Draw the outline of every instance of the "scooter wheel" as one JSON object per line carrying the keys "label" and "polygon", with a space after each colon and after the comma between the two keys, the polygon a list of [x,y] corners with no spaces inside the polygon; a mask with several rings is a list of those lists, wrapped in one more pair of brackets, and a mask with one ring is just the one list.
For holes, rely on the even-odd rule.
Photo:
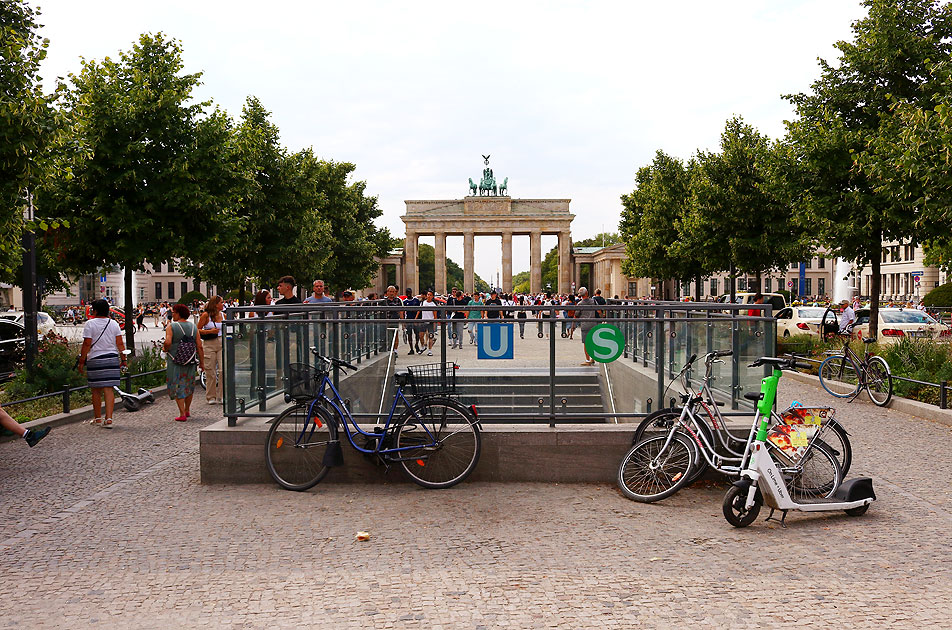
{"label": "scooter wheel", "polygon": [[538,338],[543,338],[543,333],[541,332],[538,333]]}
{"label": "scooter wheel", "polygon": [[128,398],[123,398],[123,404],[126,409],[131,412],[137,412],[140,408],[140,404],[138,399]]}
{"label": "scooter wheel", "polygon": [[755,520],[759,514],[761,508],[762,500],[760,493],[756,492],[754,505],[748,510],[745,507],[747,496],[747,491],[735,486],[731,486],[725,496],[723,503],[723,513],[727,521],[732,525],[739,528],[748,526]]}
{"label": "scooter wheel", "polygon": [[870,504],[867,504],[853,508],[845,510],[845,513],[850,516],[860,516],[864,514],[868,511]]}
{"label": "scooter wheel", "polygon": [[568,337],[567,333],[563,333],[565,332],[561,333],[561,337],[563,338],[567,338]]}

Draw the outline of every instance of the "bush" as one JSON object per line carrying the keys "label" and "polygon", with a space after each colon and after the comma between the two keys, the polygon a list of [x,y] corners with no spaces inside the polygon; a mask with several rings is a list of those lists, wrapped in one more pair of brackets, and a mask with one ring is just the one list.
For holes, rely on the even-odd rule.
{"label": "bush", "polygon": [[77,350],[71,349],[65,337],[50,332],[38,343],[36,360],[34,366],[34,377],[32,382],[28,382],[26,371],[21,371],[4,389],[5,399],[12,400],[31,397],[62,390],[66,387],[80,387],[86,384],[85,379],[76,368]]}
{"label": "bush", "polygon": [[[887,362],[893,375],[926,382],[939,383],[944,380],[952,381],[952,350],[949,345],[936,343],[930,340],[904,337],[895,344],[884,349],[880,354]],[[922,401],[931,404],[939,404],[939,395],[938,388],[926,385],[921,385],[898,380],[894,380],[894,390],[897,395]]]}
{"label": "bush", "polygon": [[938,286],[923,297],[923,302],[926,307],[952,307],[952,282]]}
{"label": "bush", "polygon": [[205,295],[198,291],[191,291],[184,294],[178,301],[179,304],[184,304],[190,307],[194,300],[205,301],[206,299]]}
{"label": "bush", "polygon": [[[165,369],[167,365],[164,353],[161,348],[163,342],[153,342],[151,347],[132,357],[129,362],[129,373],[135,375]],[[165,384],[166,377],[164,372],[132,380],[132,389],[155,387]]]}

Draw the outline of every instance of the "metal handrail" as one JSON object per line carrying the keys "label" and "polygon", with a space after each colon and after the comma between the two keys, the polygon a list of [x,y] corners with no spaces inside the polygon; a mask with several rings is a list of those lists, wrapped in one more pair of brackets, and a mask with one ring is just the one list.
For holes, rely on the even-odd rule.
{"label": "metal handrail", "polygon": [[[81,386],[73,387],[67,387],[61,390],[23,399],[12,401],[3,402],[3,407],[11,407],[16,405],[23,404],[57,396],[63,396],[63,413],[70,413],[70,408],[69,394],[89,389],[89,384]],[[121,378],[127,381],[126,388],[130,389],[130,382],[134,379],[166,372],[166,369],[162,369],[133,374],[125,374]]]}

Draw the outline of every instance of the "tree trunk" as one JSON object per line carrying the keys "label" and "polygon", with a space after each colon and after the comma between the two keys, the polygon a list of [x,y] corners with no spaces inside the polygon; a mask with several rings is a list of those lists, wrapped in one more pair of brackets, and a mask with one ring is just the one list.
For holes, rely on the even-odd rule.
{"label": "tree trunk", "polygon": [[695,279],[695,301],[701,302],[702,284],[702,279],[701,275],[697,275]]}
{"label": "tree trunk", "polygon": [[241,280],[238,295],[239,306],[245,306],[245,280]]}
{"label": "tree trunk", "polygon": [[124,284],[125,302],[124,306],[125,326],[126,348],[132,351],[131,357],[135,355],[135,343],[134,339],[135,329],[135,317],[133,311],[133,270],[131,266],[127,265],[124,269]]}
{"label": "tree trunk", "polygon": [[753,289],[753,293],[762,293],[762,271],[757,270],[756,275],[755,286]]}
{"label": "tree trunk", "polygon": [[873,256],[871,264],[870,301],[870,315],[868,336],[878,339],[878,320],[879,304],[881,288],[881,265],[882,257],[881,250]]}
{"label": "tree trunk", "polygon": [[730,303],[735,303],[736,299],[736,271],[733,262],[731,262],[729,268],[729,277],[728,281],[729,285],[729,299]]}

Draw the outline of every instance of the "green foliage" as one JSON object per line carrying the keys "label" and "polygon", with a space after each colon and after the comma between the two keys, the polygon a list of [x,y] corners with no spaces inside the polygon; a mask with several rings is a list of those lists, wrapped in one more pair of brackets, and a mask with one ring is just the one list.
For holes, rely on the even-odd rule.
{"label": "green foliage", "polygon": [[190,291],[181,296],[181,297],[178,301],[179,304],[190,305],[193,301],[197,300],[202,302],[206,300],[206,296],[199,291]]}
{"label": "green foliage", "polygon": [[514,293],[529,293],[530,291],[531,272],[527,270],[528,271],[523,271],[513,275],[512,281]]}
{"label": "green foliage", "polygon": [[[165,354],[162,350],[162,341],[154,342],[142,352],[130,358],[128,366],[130,374],[135,375],[160,370],[164,370],[167,366]],[[166,380],[165,372],[137,378],[132,380],[132,389],[135,390],[141,387],[148,388],[164,385]]]}
{"label": "green foliage", "polygon": [[546,291],[547,285],[551,287],[550,291],[554,294],[558,291],[558,246],[555,246],[548,252],[541,263],[541,291]]}
{"label": "green foliage", "polygon": [[[435,247],[421,242],[418,247],[418,258],[420,287],[412,287],[417,293],[435,287]],[[462,290],[464,286],[464,270],[456,263],[447,257],[446,261],[447,281],[446,287],[448,292],[454,286]],[[474,274],[475,291],[488,291],[490,287],[478,274]]]}
{"label": "green foliage", "polygon": [[573,247],[606,247],[612,245],[618,244],[623,242],[622,237],[619,233],[613,233],[608,232],[604,233],[600,233],[590,238],[573,241]]}
{"label": "green foliage", "polygon": [[23,216],[24,190],[35,190],[41,179],[43,154],[54,135],[57,125],[56,111],[53,106],[56,96],[44,94],[39,81],[39,69],[47,53],[48,41],[36,34],[41,25],[36,22],[39,12],[31,7],[23,0],[4,0],[0,9],[0,276],[9,280],[20,263],[21,253],[20,237],[25,226]]}
{"label": "green foliage", "polygon": [[[930,340],[904,337],[895,344],[886,347],[880,354],[888,363],[893,375],[926,382],[938,383],[943,380],[952,381],[952,348],[947,344],[940,344]],[[939,399],[938,388],[894,380],[894,390],[897,395],[912,398],[932,404],[938,404]]]}
{"label": "green foliage", "polygon": [[926,307],[952,307],[952,282],[936,287],[923,297],[923,302]]}
{"label": "green foliage", "polygon": [[853,24],[854,41],[836,43],[840,56],[835,66],[821,60],[821,77],[811,85],[811,92],[786,97],[796,106],[798,118],[788,124],[789,145],[796,168],[790,171],[789,183],[804,225],[810,225],[831,256],[871,265],[872,335],[876,334],[880,281],[881,248],[884,240],[905,240],[932,236],[927,232],[917,232],[917,212],[906,196],[890,193],[888,182],[895,170],[888,147],[899,141],[894,102],[926,105],[937,88],[929,78],[932,61],[948,59],[952,50],[952,23],[949,6],[933,0],[864,0],[870,14]]}
{"label": "green foliage", "polygon": [[26,370],[21,371],[5,389],[5,399],[10,400],[20,399],[63,390],[67,385],[75,388],[86,384],[85,378],[75,368],[78,351],[70,346],[65,338],[51,332],[38,342],[37,359],[34,366],[34,376],[32,382],[28,382]]}

